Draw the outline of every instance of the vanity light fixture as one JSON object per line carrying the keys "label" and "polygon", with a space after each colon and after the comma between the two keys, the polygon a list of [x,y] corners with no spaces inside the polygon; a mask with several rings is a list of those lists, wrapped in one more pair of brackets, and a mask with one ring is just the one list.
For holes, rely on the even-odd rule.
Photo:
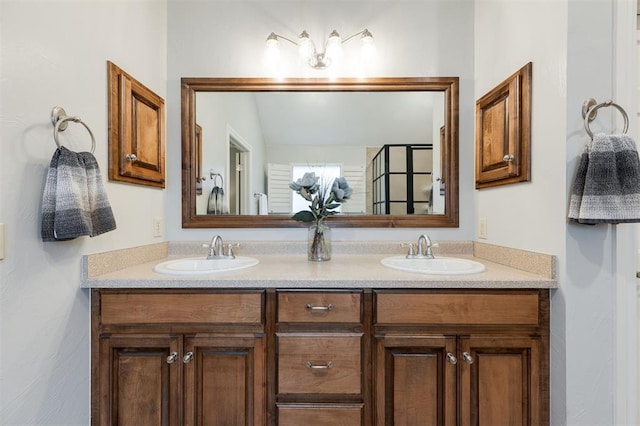
{"label": "vanity light fixture", "polygon": [[307,62],[312,68],[321,70],[328,67],[342,55],[342,44],[360,35],[361,46],[363,53],[368,54],[374,49],[373,39],[372,35],[366,28],[348,37],[343,40],[337,31],[333,30],[324,44],[323,50],[319,52],[306,30],[303,30],[298,37],[297,42],[281,35],[272,32],[267,38],[266,42],[267,56],[274,60],[279,56],[279,40],[283,39],[297,46],[299,55],[302,60]]}

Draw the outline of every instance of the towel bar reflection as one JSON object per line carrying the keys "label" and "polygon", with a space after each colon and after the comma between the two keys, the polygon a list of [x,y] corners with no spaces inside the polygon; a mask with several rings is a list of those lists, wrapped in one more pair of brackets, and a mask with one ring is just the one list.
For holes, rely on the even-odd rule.
{"label": "towel bar reflection", "polygon": [[629,125],[629,121],[628,116],[625,110],[619,105],[611,100],[609,100],[599,103],[593,98],[588,98],[584,103],[582,109],[582,115],[584,119],[584,123],[585,129],[588,135],[593,139],[593,134],[589,127],[589,123],[595,119],[597,115],[597,110],[603,107],[613,107],[617,109],[622,115],[624,120],[624,125],[623,134],[627,133]]}
{"label": "towel bar reflection", "polygon": [[95,151],[95,147],[96,145],[94,136],[92,132],[88,126],[78,117],[72,116],[67,116],[65,110],[61,107],[57,106],[52,109],[51,116],[51,120],[54,127],[54,140],[59,149],[62,146],[59,141],[58,135],[59,131],[62,131],[66,130],[69,121],[75,122],[81,124],[85,127],[89,134],[91,138],[92,144],[90,153],[91,151],[92,155]]}

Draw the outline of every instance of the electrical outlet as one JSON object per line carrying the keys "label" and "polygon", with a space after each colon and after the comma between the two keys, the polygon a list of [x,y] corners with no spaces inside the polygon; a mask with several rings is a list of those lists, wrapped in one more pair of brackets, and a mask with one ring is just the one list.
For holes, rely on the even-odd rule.
{"label": "electrical outlet", "polygon": [[487,239],[487,219],[485,218],[481,218],[479,219],[478,228],[478,238],[481,239]]}
{"label": "electrical outlet", "polygon": [[162,237],[163,233],[163,219],[160,217],[154,217],[153,220],[153,236],[156,237]]}

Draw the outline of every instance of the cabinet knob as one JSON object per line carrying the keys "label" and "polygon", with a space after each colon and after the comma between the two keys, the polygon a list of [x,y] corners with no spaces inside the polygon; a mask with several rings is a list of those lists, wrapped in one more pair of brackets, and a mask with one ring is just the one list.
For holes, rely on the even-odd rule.
{"label": "cabinet knob", "polygon": [[334,306],[333,304],[329,304],[326,306],[314,306],[310,304],[306,304],[305,309],[308,311],[329,311],[333,310]]}
{"label": "cabinet knob", "polygon": [[463,352],[463,359],[469,364],[473,364],[473,357],[467,352]]}
{"label": "cabinet knob", "polygon": [[178,353],[176,352],[172,352],[166,359],[167,364],[172,364],[178,357]]}
{"label": "cabinet knob", "polygon": [[503,158],[503,161],[508,162],[513,162],[515,158],[514,155],[510,154],[509,155],[505,155]]}
{"label": "cabinet knob", "polygon": [[137,161],[137,156],[134,154],[127,154],[125,157],[125,159],[131,162],[133,162]]}
{"label": "cabinet knob", "polygon": [[194,356],[193,352],[190,351],[185,354],[183,358],[183,363],[186,364],[187,364],[192,361],[192,360]]}
{"label": "cabinet knob", "polygon": [[307,361],[306,364],[307,368],[312,369],[329,369],[333,367],[333,362],[329,361],[324,364],[315,364],[311,361]]}
{"label": "cabinet knob", "polygon": [[457,364],[457,359],[451,352],[447,353],[447,358],[450,363],[454,365]]}

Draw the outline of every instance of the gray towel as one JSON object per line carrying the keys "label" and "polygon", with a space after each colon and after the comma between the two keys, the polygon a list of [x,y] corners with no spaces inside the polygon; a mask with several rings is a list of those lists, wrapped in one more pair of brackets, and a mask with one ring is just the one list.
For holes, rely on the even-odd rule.
{"label": "gray towel", "polygon": [[42,225],[41,234],[43,241],[60,241],[73,239],[77,237],[87,235],[92,237],[116,229],[115,220],[103,185],[98,164],[94,156],[87,152],[75,153],[64,147],[59,147],[55,152],[50,163],[42,199]]}
{"label": "gray towel", "polygon": [[640,222],[640,161],[634,140],[626,135],[607,135],[600,133],[595,135],[593,139],[581,156],[572,189],[568,217],[576,222],[584,224],[610,223],[614,224],[621,223]]}

